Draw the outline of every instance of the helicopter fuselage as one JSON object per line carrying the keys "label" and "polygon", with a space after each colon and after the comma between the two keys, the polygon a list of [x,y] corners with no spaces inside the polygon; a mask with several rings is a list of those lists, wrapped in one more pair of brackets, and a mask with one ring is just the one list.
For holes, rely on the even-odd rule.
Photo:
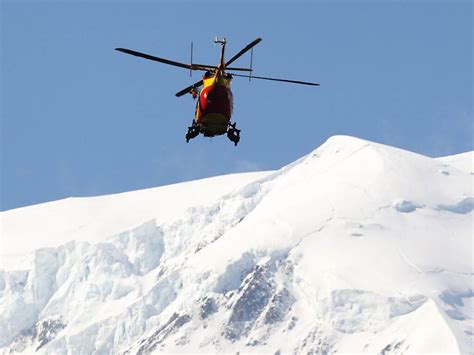
{"label": "helicopter fuselage", "polygon": [[231,76],[218,70],[214,73],[207,72],[203,77],[203,87],[199,93],[196,105],[195,118],[195,124],[199,127],[200,133],[208,137],[225,134],[228,130],[233,108],[233,95],[230,87],[231,83]]}

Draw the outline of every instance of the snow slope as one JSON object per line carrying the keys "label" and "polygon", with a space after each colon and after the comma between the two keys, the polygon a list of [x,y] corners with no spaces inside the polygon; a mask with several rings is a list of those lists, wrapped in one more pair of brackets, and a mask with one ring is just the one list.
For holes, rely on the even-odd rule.
{"label": "snow slope", "polygon": [[98,197],[76,198],[71,198],[7,211],[0,214],[0,224],[3,237],[0,246],[0,268],[6,269],[17,267],[22,257],[42,247],[56,247],[70,240],[96,242],[100,242],[111,236],[141,224],[157,217],[163,222],[175,219],[182,215],[186,209],[194,205],[209,204],[225,194],[257,179],[266,176],[270,172],[258,172],[255,173],[232,174],[154,188]]}
{"label": "snow slope", "polygon": [[447,165],[455,167],[467,173],[474,174],[474,152],[465,152],[467,153],[456,154],[456,155],[438,158],[441,161],[447,164]]}
{"label": "snow slope", "polygon": [[[418,353],[425,352],[472,353],[474,328],[473,255],[472,232],[474,198],[472,189],[474,177],[465,161],[472,158],[472,154],[434,159],[391,147],[350,137],[334,136],[313,152],[276,172],[225,177],[173,185],[167,193],[151,190],[87,199],[61,201],[1,213],[2,239],[10,260],[8,269],[0,272],[0,347],[3,351],[82,354],[96,354],[178,352],[333,353],[337,352]],[[32,247],[20,246],[33,239],[39,237],[27,260],[21,264],[11,255],[26,252]]]}

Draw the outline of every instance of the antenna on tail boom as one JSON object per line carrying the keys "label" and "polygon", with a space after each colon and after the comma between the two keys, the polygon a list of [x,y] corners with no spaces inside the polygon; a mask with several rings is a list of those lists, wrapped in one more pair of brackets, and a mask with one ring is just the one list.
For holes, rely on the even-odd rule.
{"label": "antenna on tail boom", "polygon": [[192,77],[192,73],[193,69],[192,71],[193,59],[193,42],[191,42],[191,55],[190,62],[191,66],[190,71],[190,77]]}
{"label": "antenna on tail boom", "polygon": [[253,60],[253,46],[251,49],[250,64],[249,80],[249,82],[251,81],[253,66],[252,68]]}

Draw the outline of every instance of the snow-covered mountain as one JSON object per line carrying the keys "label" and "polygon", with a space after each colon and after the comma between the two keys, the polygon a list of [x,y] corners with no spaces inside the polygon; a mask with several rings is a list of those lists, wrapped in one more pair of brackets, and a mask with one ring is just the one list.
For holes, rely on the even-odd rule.
{"label": "snow-covered mountain", "polygon": [[0,352],[63,354],[139,354],[165,352],[201,352],[310,353],[364,352],[395,354],[431,352],[473,352],[474,325],[473,250],[473,152],[435,159],[399,149],[346,136],[334,136],[313,152],[278,171],[231,175],[109,196],[69,199],[2,212],[0,216],[2,238],[0,281]]}

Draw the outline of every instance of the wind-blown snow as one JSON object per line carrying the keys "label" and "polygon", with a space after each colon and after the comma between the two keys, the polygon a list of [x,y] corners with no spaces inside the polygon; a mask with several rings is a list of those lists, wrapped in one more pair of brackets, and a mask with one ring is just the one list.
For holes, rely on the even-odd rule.
{"label": "wind-blown snow", "polygon": [[[310,154],[275,172],[235,175],[110,196],[66,200],[4,212],[0,214],[5,253],[9,255],[7,268],[0,272],[0,347],[3,351],[84,354],[148,353],[159,352],[236,352],[297,353],[372,352],[383,353],[472,352],[474,303],[472,226],[473,220],[473,176],[465,160],[472,159],[472,153],[435,159],[387,146],[350,137],[335,136]],[[29,257],[22,264],[15,255],[29,252]]]}
{"label": "wind-blown snow", "polygon": [[449,166],[454,167],[462,171],[472,174],[474,174],[474,152],[468,152],[455,155],[444,157],[437,158],[436,159],[447,164],[444,166]]}

